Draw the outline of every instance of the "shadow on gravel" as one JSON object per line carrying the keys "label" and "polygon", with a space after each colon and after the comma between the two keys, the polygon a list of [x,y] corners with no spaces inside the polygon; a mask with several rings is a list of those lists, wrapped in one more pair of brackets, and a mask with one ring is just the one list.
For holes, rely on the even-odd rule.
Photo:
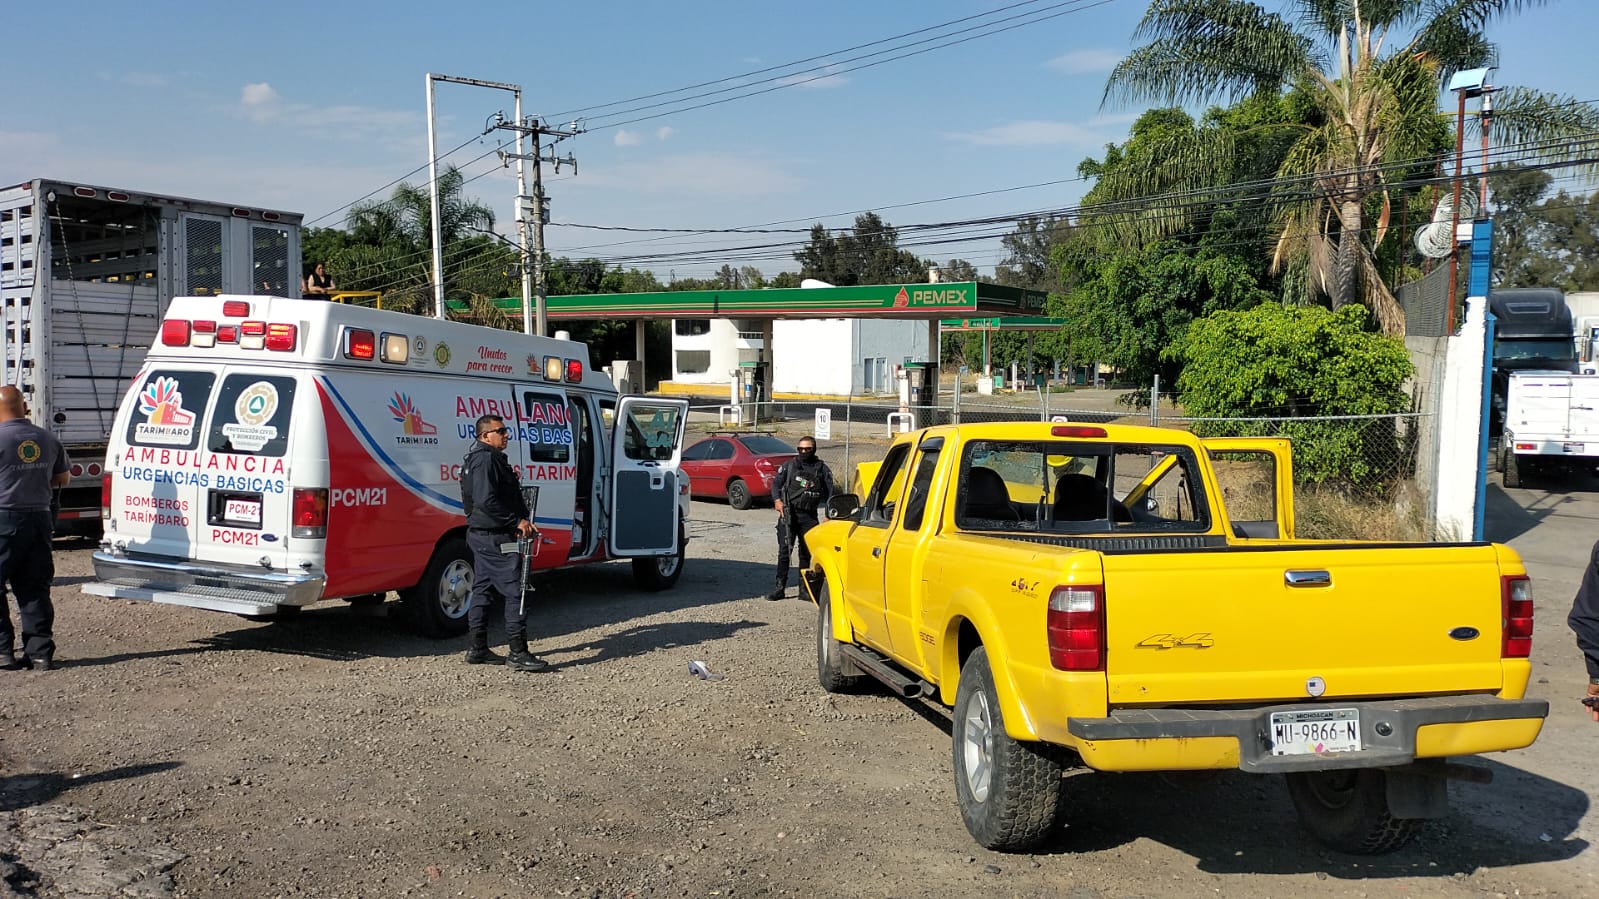
{"label": "shadow on gravel", "polygon": [[181,766],[180,762],[168,761],[115,768],[92,774],[69,776],[54,772],[0,776],[0,811],[9,812],[51,802],[67,791],[81,786],[140,777],[175,769]]}
{"label": "shadow on gravel", "polygon": [[[528,608],[530,638],[540,641],[655,615],[749,599],[769,589],[772,567],[754,563],[715,559],[698,559],[690,557],[675,588],[654,593],[635,588],[629,563],[587,566],[539,575]],[[352,609],[342,602],[317,605],[287,619],[252,624],[164,649],[113,654],[96,658],[66,657],[62,664],[73,668],[113,665],[141,659],[166,658],[221,651],[250,651],[342,661],[356,661],[369,658],[416,658],[455,654],[465,649],[466,637],[435,640],[415,636],[402,604],[392,601],[368,610]],[[503,613],[497,606],[488,612],[492,638],[497,641],[503,637]]]}
{"label": "shadow on gravel", "polygon": [[675,622],[636,626],[597,640],[557,648],[540,650],[542,655],[582,654],[580,658],[554,661],[550,670],[565,669],[648,653],[655,650],[697,646],[712,641],[728,638],[747,629],[765,627],[765,623],[745,620],[734,622],[705,622],[701,621]]}
{"label": "shadow on gravel", "polygon": [[1452,807],[1446,818],[1432,822],[1412,844],[1387,856],[1351,856],[1325,848],[1299,827],[1282,778],[1224,772],[1218,775],[1077,774],[1067,779],[1067,829],[1043,847],[1046,852],[1087,852],[1119,848],[1145,837],[1193,856],[1197,870],[1218,874],[1315,874],[1350,880],[1401,877],[1451,877],[1485,869],[1559,861],[1574,857],[1590,845],[1574,835],[1590,801],[1580,790],[1495,762],[1479,759],[1470,763],[1490,767],[1498,782],[1492,785],[1450,784]]}

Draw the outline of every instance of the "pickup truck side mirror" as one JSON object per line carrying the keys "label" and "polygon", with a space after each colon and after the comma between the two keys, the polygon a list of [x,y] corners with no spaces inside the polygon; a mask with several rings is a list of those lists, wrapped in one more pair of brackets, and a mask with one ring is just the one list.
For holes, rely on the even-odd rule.
{"label": "pickup truck side mirror", "polygon": [[841,519],[848,519],[855,515],[860,509],[859,499],[853,494],[846,493],[832,495],[828,500],[825,509],[828,520]]}

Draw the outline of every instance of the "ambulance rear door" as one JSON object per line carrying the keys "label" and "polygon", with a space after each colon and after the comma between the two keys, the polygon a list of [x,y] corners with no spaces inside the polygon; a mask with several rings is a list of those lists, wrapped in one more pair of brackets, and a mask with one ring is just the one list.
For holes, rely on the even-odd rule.
{"label": "ambulance rear door", "polygon": [[618,403],[612,435],[612,467],[609,542],[611,554],[621,557],[663,555],[676,552],[679,540],[679,465],[688,405],[686,401],[647,397],[621,397]]}
{"label": "ambulance rear door", "polygon": [[124,400],[120,434],[116,434],[108,467],[113,489],[106,537],[131,553],[187,560],[195,558],[196,546],[205,517],[201,445],[205,412],[220,379],[218,370],[158,362],[143,370]]}

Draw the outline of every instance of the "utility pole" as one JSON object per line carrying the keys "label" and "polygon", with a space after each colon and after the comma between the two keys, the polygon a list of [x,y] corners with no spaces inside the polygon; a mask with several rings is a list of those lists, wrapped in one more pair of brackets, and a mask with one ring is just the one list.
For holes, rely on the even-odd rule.
{"label": "utility pole", "polygon": [[[547,287],[544,259],[544,227],[548,218],[548,201],[543,191],[541,163],[550,162],[558,174],[563,163],[569,165],[576,172],[575,158],[571,153],[563,158],[555,155],[554,144],[583,132],[576,121],[562,128],[548,127],[535,116],[522,118],[519,104],[515,123],[500,123],[495,127],[517,132],[519,148],[516,154],[500,153],[502,160],[514,158],[519,162],[519,194],[517,198],[517,218],[522,240],[523,315],[525,333],[543,335],[548,334]],[[522,160],[532,161],[533,179],[532,196],[526,196],[520,177]],[[532,258],[531,273],[533,304],[529,303],[528,217],[532,215]],[[519,151],[522,135],[532,136],[533,152],[526,156]],[[552,137],[549,156],[544,156],[543,139],[546,135]]]}

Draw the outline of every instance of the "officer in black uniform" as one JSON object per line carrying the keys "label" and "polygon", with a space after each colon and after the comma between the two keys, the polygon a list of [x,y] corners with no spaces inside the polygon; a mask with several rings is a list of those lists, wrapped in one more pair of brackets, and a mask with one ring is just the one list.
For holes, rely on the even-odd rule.
{"label": "officer in black uniform", "polygon": [[808,435],[799,440],[796,457],[780,466],[773,480],[772,491],[777,517],[778,557],[774,589],[766,598],[770,600],[779,600],[785,597],[791,555],[797,543],[801,576],[810,569],[810,551],[803,538],[806,532],[819,523],[820,510],[835,491],[830,468],[816,456],[816,441]]}
{"label": "officer in black uniform", "polygon": [[1579,648],[1583,651],[1589,680],[1585,696],[1597,701],[1595,705],[1590,705],[1588,711],[1595,721],[1599,722],[1599,675],[1599,543],[1595,543],[1588,563],[1568,617],[1568,626],[1575,632]]}
{"label": "officer in black uniform", "polygon": [[[64,486],[70,481],[68,457],[55,436],[27,421],[27,407],[21,391],[13,386],[0,387],[0,669],[15,670],[22,668],[54,669],[53,612],[50,589],[54,574],[52,553],[53,521],[52,509],[53,488]],[[20,658],[14,652],[15,634],[3,591],[5,584],[15,593],[22,630],[23,654]]]}
{"label": "officer in black uniform", "polygon": [[515,550],[518,537],[535,537],[536,532],[516,474],[505,456],[509,430],[498,416],[484,415],[476,421],[477,440],[463,460],[461,490],[468,527],[467,541],[474,555],[474,579],[468,609],[468,621],[471,644],[464,660],[469,664],[487,664],[502,660],[488,649],[486,616],[494,593],[503,598],[509,654],[504,663],[514,670],[532,672],[546,670],[548,663],[529,653],[526,636],[526,618],[521,579],[522,555]]}

